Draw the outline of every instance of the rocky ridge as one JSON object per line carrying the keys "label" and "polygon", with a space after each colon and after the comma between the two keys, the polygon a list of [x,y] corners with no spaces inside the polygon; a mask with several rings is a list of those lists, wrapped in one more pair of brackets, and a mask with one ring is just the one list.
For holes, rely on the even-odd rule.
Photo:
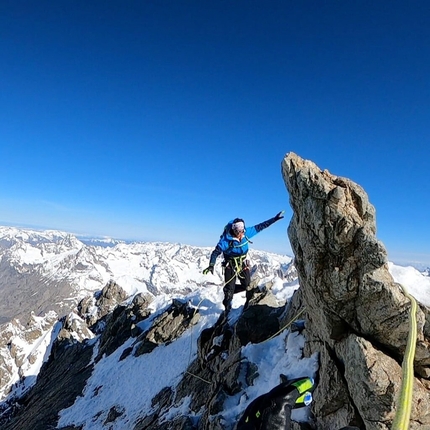
{"label": "rocky ridge", "polygon": [[[24,430],[54,428],[65,430],[77,429],[82,427],[61,426],[58,421],[58,412],[70,406],[83,391],[85,383],[100,360],[113,353],[127,341],[131,345],[123,349],[119,360],[133,360],[143,355],[152,353],[157,347],[174,342],[200,320],[200,311],[179,300],[175,300],[144,329],[138,323],[150,318],[151,314],[148,308],[152,298],[136,295],[128,305],[124,303],[124,291],[116,283],[109,283],[101,295],[109,298],[109,306],[102,308],[105,301],[98,297],[99,319],[90,321],[93,332],[88,333],[89,327],[85,321],[85,300],[80,303],[81,314],[62,318],[58,323],[59,329],[48,360],[42,366],[36,384],[19,397],[11,397],[4,402],[0,422],[3,430],[18,429]],[[233,427],[223,417],[222,404],[229,397],[238,393],[244,384],[251,384],[259,372],[251,363],[241,357],[241,347],[251,342],[263,342],[287,325],[297,311],[297,307],[290,304],[279,306],[268,285],[261,289],[257,287],[248,308],[232,326],[221,316],[215,325],[204,330],[198,338],[197,356],[190,364],[179,383],[174,387],[167,386],[154,397],[152,411],[146,415],[144,411],[129,428],[134,430],[153,429],[220,429]],[[95,411],[94,420],[98,420],[108,429],[124,412],[120,405],[113,405],[109,411]],[[188,398],[190,411],[187,416],[178,415],[168,419],[170,412]],[[200,416],[197,424],[195,416]],[[113,310],[105,312],[109,308]]]}
{"label": "rocky ridge", "polygon": [[[24,377],[37,374],[44,356],[49,352],[37,347],[42,342],[50,342],[55,335],[55,323],[79,307],[77,313],[81,312],[87,325],[91,327],[115,306],[104,293],[111,283],[120,285],[123,290],[122,300],[139,295],[149,301],[161,295],[182,297],[195,290],[197,286],[205,285],[209,288],[222,280],[221,265],[216,266],[215,276],[210,278],[202,276],[202,271],[207,263],[211,249],[166,243],[113,243],[113,246],[97,246],[85,244],[72,235],[65,232],[24,230],[10,227],[0,227],[0,318],[3,322],[0,326],[0,400],[6,396],[10,389]],[[253,250],[250,254],[256,274],[261,278],[272,277],[286,281],[296,274],[288,274],[291,258]],[[34,380],[27,377],[25,387]]]}
{"label": "rocky ridge", "polygon": [[[320,169],[312,162],[290,152],[282,162],[282,174],[289,193],[293,214],[288,231],[295,258],[295,264],[307,313],[307,354],[318,352],[320,356],[319,384],[315,394],[314,412],[317,418],[317,428],[330,429],[352,424],[368,429],[390,429],[398,404],[399,387],[402,381],[401,365],[408,338],[410,301],[403,292],[401,286],[394,281],[388,269],[386,249],[376,238],[375,210],[363,189],[349,179],[336,176]],[[417,316],[418,335],[416,341],[414,394],[413,399],[410,429],[430,428],[430,395],[429,386],[430,366],[430,313],[427,307],[420,303]]]}
{"label": "rocky ridge", "polygon": [[[301,285],[287,302],[281,304],[273,294],[274,280],[258,280],[250,305],[233,321],[220,317],[216,323],[204,329],[196,340],[196,354],[176,386],[167,385],[153,397],[151,408],[141,411],[127,427],[131,430],[157,429],[232,430],[239,416],[227,419],[224,406],[236,399],[241,390],[254,384],[259,369],[242,354],[244,345],[264,343],[281,332],[287,333],[285,343],[295,330],[302,330],[306,340],[302,358],[319,357],[312,414],[307,421],[293,421],[292,429],[338,430],[347,426],[370,430],[390,429],[398,406],[398,396],[402,380],[401,365],[408,335],[410,302],[390,274],[384,247],[376,238],[375,210],[363,189],[348,179],[338,177],[320,169],[313,163],[290,152],[282,162],[282,173],[294,213],[288,231],[295,256],[294,264],[282,265],[273,272],[284,277],[284,288],[297,275]],[[185,300],[174,300],[157,315],[153,315],[151,305],[158,287],[131,294],[115,282],[108,281],[104,288],[82,298],[74,312],[54,323],[55,341],[34,385],[17,396],[8,398],[1,406],[0,423],[2,430],[40,430],[50,428],[65,430],[84,430],[85,426],[63,425],[58,415],[81,396],[91,374],[104,359],[120,352],[118,362],[138,359],[176,341],[198,324],[203,315]],[[429,348],[429,310],[420,302],[418,313],[418,331],[413,400],[410,429],[430,429]],[[127,412],[118,404],[105,411],[95,411],[90,420],[102,429],[117,429]],[[93,398],[97,396],[104,387],[94,387]],[[304,324],[291,324],[300,315]],[[187,257],[181,263],[187,265]]]}

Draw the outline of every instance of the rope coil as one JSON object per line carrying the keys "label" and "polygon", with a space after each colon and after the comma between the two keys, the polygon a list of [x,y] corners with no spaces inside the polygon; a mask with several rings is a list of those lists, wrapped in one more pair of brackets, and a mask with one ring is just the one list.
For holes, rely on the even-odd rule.
{"label": "rope coil", "polygon": [[411,304],[409,315],[409,330],[407,343],[402,364],[402,380],[400,394],[399,392],[398,406],[392,426],[392,430],[408,430],[412,406],[414,375],[414,360],[416,347],[417,333],[417,319],[416,315],[417,311],[417,303],[414,297],[409,294],[404,286],[400,284],[404,294],[410,300]]}

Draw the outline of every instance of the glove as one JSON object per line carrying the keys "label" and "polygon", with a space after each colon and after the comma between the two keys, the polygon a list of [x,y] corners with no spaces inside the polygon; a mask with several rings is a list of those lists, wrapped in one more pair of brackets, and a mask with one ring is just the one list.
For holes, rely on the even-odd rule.
{"label": "glove", "polygon": [[283,218],[284,218],[284,212],[286,211],[282,211],[280,212],[274,217],[275,219],[275,221],[277,221]]}
{"label": "glove", "polygon": [[203,270],[203,274],[205,275],[209,273],[209,271],[212,275],[214,271],[214,265],[210,265],[205,269]]}

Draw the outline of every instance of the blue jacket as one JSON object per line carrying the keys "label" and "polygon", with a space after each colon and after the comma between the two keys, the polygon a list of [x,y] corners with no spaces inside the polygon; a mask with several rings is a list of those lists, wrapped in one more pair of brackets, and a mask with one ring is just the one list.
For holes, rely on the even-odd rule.
{"label": "blue jacket", "polygon": [[232,221],[228,223],[229,228],[222,234],[218,243],[210,256],[210,265],[214,265],[218,256],[222,254],[226,260],[241,256],[245,256],[247,254],[248,250],[249,239],[257,234],[277,221],[276,217],[273,218],[253,226],[245,228],[244,235],[240,241],[232,235],[231,227]]}

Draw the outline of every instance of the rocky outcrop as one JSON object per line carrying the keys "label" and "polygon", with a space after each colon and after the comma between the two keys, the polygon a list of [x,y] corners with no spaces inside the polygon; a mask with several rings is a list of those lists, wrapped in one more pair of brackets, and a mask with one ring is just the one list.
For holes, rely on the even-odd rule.
{"label": "rocky outcrop", "polygon": [[26,371],[43,358],[37,355],[41,353],[35,348],[28,348],[45,342],[45,338],[49,336],[52,328],[57,321],[58,317],[56,313],[51,311],[42,317],[38,317],[32,312],[29,317],[25,326],[18,319],[14,319],[8,323],[0,326],[0,398],[5,397],[18,379],[22,378]]}
{"label": "rocky outcrop", "polygon": [[4,410],[0,410],[0,429],[5,430],[44,430],[55,427],[58,418],[57,414],[62,409],[69,407],[82,392],[93,368],[91,362],[93,351],[93,346],[82,339],[72,329],[76,326],[81,334],[86,324],[76,316],[74,317],[68,316],[58,322],[58,336],[52,347],[49,359],[42,367],[37,378],[37,383],[20,398],[11,398],[3,404]]}
{"label": "rocky outcrop", "polygon": [[[59,411],[70,406],[82,392],[95,364],[104,356],[112,353],[127,340],[131,338],[136,339],[131,347],[124,350],[121,360],[132,354],[137,357],[142,354],[150,352],[160,345],[167,344],[177,339],[199,319],[198,311],[177,300],[152,322],[149,329],[144,331],[138,327],[138,323],[151,316],[147,307],[150,302],[148,298],[141,294],[136,295],[129,305],[121,304],[112,309],[114,302],[123,297],[120,290],[113,284],[109,284],[99,297],[106,297],[98,302],[102,307],[95,312],[96,315],[104,315],[98,320],[91,319],[92,327],[100,330],[98,338],[93,340],[94,335],[80,316],[72,313],[57,322],[58,327],[54,331],[58,334],[53,344],[48,361],[43,364],[34,386],[20,398],[10,398],[4,402],[0,411],[0,427],[5,430],[43,430],[54,427],[58,420]],[[122,414],[120,407],[113,407],[107,414],[106,426]],[[110,311],[106,311],[106,298],[110,298],[108,302]]]}
{"label": "rocky outcrop", "polygon": [[[297,312],[297,307],[301,307],[298,295],[294,302],[283,306],[274,306],[273,296],[269,285],[256,291],[248,307],[234,324],[229,324],[223,313],[214,326],[203,330],[197,341],[198,347],[197,358],[191,362],[183,377],[176,387],[165,387],[153,400],[153,410],[151,414],[141,418],[133,430],[163,429],[168,430],[221,430],[232,427],[232,422],[227,421],[223,415],[224,403],[231,397],[241,392],[243,388],[253,384],[253,380],[258,376],[258,369],[242,355],[241,348],[250,342],[260,343],[267,340],[280,331],[289,327],[288,322],[293,320]],[[166,421],[165,417],[169,410],[177,408],[185,401],[189,402],[190,416],[201,415],[197,423],[188,417],[177,417]],[[291,430],[308,428],[306,424],[293,423]],[[254,318],[259,318],[252,323],[250,322]]]}
{"label": "rocky outcrop", "polygon": [[[253,296],[240,311],[227,318],[223,313],[213,326],[204,325],[200,334],[195,333],[195,324],[206,317],[203,308],[191,306],[186,300],[177,299],[150,315],[156,287],[129,298],[123,289],[113,281],[106,284],[102,291],[81,301],[77,313],[70,313],[45,327],[41,325],[33,331],[24,330],[28,343],[37,342],[39,334],[46,331],[45,338],[56,338],[34,384],[16,396],[15,390],[0,407],[0,427],[5,430],[44,430],[51,427],[66,430],[80,430],[84,427],[61,427],[58,414],[89,392],[91,397],[101,397],[105,388],[111,390],[113,378],[91,386],[91,373],[110,361],[119,367],[132,363],[144,363],[152,352],[158,353],[180,338],[190,342],[189,359],[175,376],[174,382],[156,386],[145,368],[135,375],[132,370],[125,376],[154,388],[150,407],[146,404],[128,422],[127,430],[232,430],[243,412],[239,409],[253,392],[247,388],[258,384],[261,369],[243,352],[251,344],[260,344],[258,350],[266,352],[264,344],[282,333],[282,347],[276,344],[277,362],[288,356],[289,339],[293,340],[303,330],[306,345],[295,352],[299,367],[310,357],[317,377],[311,419],[303,423],[292,422],[291,429],[334,430],[343,429],[390,430],[398,404],[398,396],[402,380],[401,365],[408,339],[410,301],[388,272],[386,250],[376,237],[375,211],[363,189],[348,179],[337,177],[292,153],[283,159],[282,172],[290,197],[293,215],[288,231],[295,256],[295,265],[280,264],[275,268],[261,258],[255,267],[261,277],[279,272],[273,280],[253,285]],[[430,321],[428,309],[420,303],[418,311],[418,335],[416,340],[415,375],[410,430],[430,428]],[[129,419],[125,405],[115,398],[108,406],[91,401],[88,416],[93,428],[122,428],[122,419]],[[14,324],[0,332],[0,340],[10,352],[6,359],[0,355],[0,378],[23,361],[34,362],[32,355],[24,356],[24,349],[19,350],[19,338],[12,340]],[[287,303],[280,303],[271,291],[281,278],[286,289],[298,275],[301,285]],[[185,254],[179,265],[186,267],[189,255]],[[188,291],[188,284],[181,290],[179,280],[174,290]],[[152,274],[161,272],[161,266],[157,263]],[[198,262],[199,274],[207,259]]]}
{"label": "rocky outcrop", "polygon": [[[307,312],[307,353],[320,352],[319,382],[315,394],[314,410],[317,429],[336,429],[348,425],[356,425],[366,430],[390,429],[395,412],[402,378],[401,365],[408,337],[410,302],[399,285],[394,282],[388,270],[386,249],[376,238],[375,210],[363,189],[351,180],[333,175],[291,152],[282,161],[282,174],[289,193],[293,216],[288,229],[304,302]],[[430,395],[428,379],[430,375],[430,317],[428,308],[420,304],[418,311],[418,337],[416,342],[414,395],[410,429],[430,428]]]}
{"label": "rocky outcrop", "polygon": [[[85,320],[88,326],[93,326],[105,316],[109,313],[119,304],[127,299],[127,294],[115,281],[111,280],[104,287],[100,292],[96,292],[93,296],[88,296],[80,301],[77,308],[79,313]],[[93,330],[97,331],[96,326]]]}
{"label": "rocky outcrop", "polygon": [[152,298],[142,294],[137,294],[133,299],[129,305],[120,304],[109,313],[105,314],[94,326],[98,328],[103,327],[100,333],[99,347],[96,361],[100,360],[105,355],[109,355],[113,352],[128,339],[136,337],[141,331],[138,327],[138,323],[149,317],[151,313],[148,308]]}
{"label": "rocky outcrop", "polygon": [[200,316],[196,309],[189,307],[187,303],[182,303],[181,301],[174,299],[172,304],[169,308],[153,321],[150,329],[139,335],[133,347],[133,354],[137,356],[150,352],[159,345],[168,344],[179,338],[186,330],[190,328],[198,322]]}

